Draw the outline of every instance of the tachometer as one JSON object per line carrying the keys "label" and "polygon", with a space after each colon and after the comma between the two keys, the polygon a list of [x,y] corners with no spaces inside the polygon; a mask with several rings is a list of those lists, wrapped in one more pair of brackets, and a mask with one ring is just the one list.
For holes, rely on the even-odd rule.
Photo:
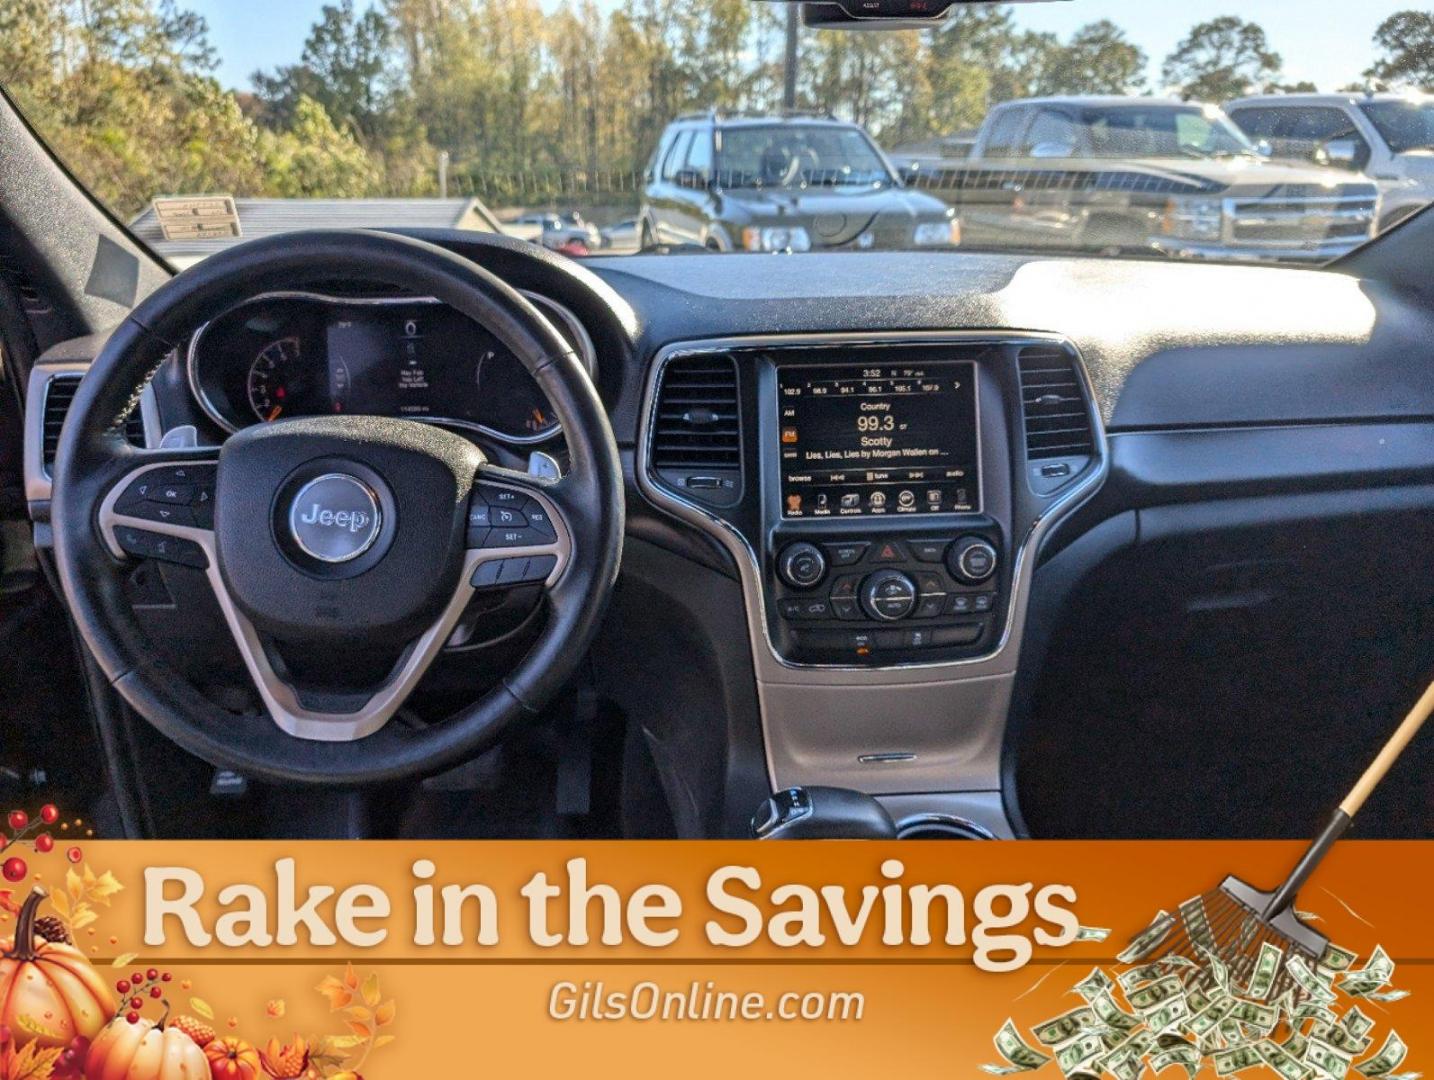
{"label": "tachometer", "polygon": [[305,400],[309,374],[302,363],[300,339],[296,337],[287,337],[269,343],[256,356],[250,367],[247,380],[247,395],[251,409],[261,421],[279,420],[291,402]]}

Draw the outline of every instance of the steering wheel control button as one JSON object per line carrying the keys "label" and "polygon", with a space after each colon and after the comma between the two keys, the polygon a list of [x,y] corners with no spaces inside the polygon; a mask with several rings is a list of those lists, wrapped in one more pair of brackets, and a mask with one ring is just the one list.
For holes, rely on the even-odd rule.
{"label": "steering wheel control button", "polygon": [[345,473],[327,473],[305,483],[292,499],[288,514],[288,526],[293,540],[305,554],[324,563],[344,563],[356,558],[369,549],[378,538],[383,521],[377,494],[361,480]]}
{"label": "steering wheel control button", "polygon": [[541,582],[546,580],[557,566],[557,557],[552,555],[541,555],[529,557],[524,580]]}
{"label": "steering wheel control button", "polygon": [[825,557],[816,546],[806,542],[789,545],[781,554],[778,565],[778,571],[783,581],[795,589],[805,590],[815,587],[824,578],[827,566]]}
{"label": "steering wheel control button", "polygon": [[520,556],[511,558],[488,560],[476,569],[470,582],[474,588],[504,587],[517,584],[538,583],[544,582],[557,566],[557,556]]}
{"label": "steering wheel control button", "polygon": [[947,565],[953,577],[968,585],[981,584],[992,576],[996,570],[998,557],[994,547],[981,537],[964,537],[954,543],[947,555]]}
{"label": "steering wheel control button", "polygon": [[490,508],[490,522],[493,527],[509,529],[518,528],[526,528],[528,524],[527,518],[521,511],[507,507],[499,506]]}
{"label": "steering wheel control button", "polygon": [[482,545],[485,548],[513,548],[543,546],[553,542],[539,530],[527,527],[519,528],[493,528]]}
{"label": "steering wheel control button", "polygon": [[870,545],[864,541],[855,541],[851,542],[827,543],[822,545],[833,567],[844,567],[853,565],[861,561]]}
{"label": "steering wheel control button", "polygon": [[915,583],[904,573],[894,570],[883,570],[870,575],[863,584],[861,590],[862,607],[871,618],[884,622],[899,621],[912,613],[917,603],[917,589]]}
{"label": "steering wheel control button", "polygon": [[924,539],[907,541],[907,544],[916,560],[927,563],[939,563],[944,560],[947,548],[952,544],[949,538],[942,539]]}
{"label": "steering wheel control button", "polygon": [[122,550],[135,557],[156,559],[200,569],[207,569],[208,561],[202,548],[189,540],[126,526],[121,526],[115,529],[115,538]]}
{"label": "steering wheel control button", "polygon": [[490,508],[486,502],[474,498],[470,503],[467,520],[468,529],[486,528],[490,526]]}

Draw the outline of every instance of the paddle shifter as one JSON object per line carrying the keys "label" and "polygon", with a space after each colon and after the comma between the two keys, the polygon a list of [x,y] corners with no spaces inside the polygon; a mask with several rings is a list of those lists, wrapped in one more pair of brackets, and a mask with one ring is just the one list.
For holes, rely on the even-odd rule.
{"label": "paddle shifter", "polygon": [[854,790],[825,787],[796,787],[773,793],[758,810],[750,823],[753,838],[789,840],[822,839],[889,840],[897,838],[896,825],[883,806],[872,796]]}

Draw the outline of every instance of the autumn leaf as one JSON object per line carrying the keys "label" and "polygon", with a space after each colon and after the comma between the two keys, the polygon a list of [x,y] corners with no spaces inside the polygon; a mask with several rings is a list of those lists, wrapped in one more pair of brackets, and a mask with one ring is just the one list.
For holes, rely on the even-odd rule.
{"label": "autumn leaf", "polygon": [[87,898],[108,906],[114,895],[125,888],[111,872],[107,870],[91,881],[88,865],[86,865],[86,871]]}
{"label": "autumn leaf", "polygon": [[362,1040],[366,1040],[370,1038],[373,1033],[371,1028],[367,1025],[356,1020],[348,1020],[347,1027]]}
{"label": "autumn leaf", "polygon": [[378,1026],[383,1027],[393,1022],[396,1014],[396,1004],[394,1000],[390,1000],[382,1004],[375,1010],[374,1019]]}
{"label": "autumn leaf", "polygon": [[336,1011],[349,1005],[353,999],[352,991],[341,981],[333,976],[327,976],[316,989],[321,994],[329,1001],[330,1011]]}
{"label": "autumn leaf", "polygon": [[57,892],[50,895],[50,903],[64,921],[68,922],[71,914],[70,902],[66,893]]}
{"label": "autumn leaf", "polygon": [[379,979],[377,973],[370,973],[362,982],[362,996],[365,1003],[371,1007],[377,1005],[381,998]]}
{"label": "autumn leaf", "polygon": [[213,1020],[215,1017],[215,1013],[211,1005],[203,999],[196,997],[190,998],[190,1009],[201,1017],[207,1020]]}
{"label": "autumn leaf", "polygon": [[111,966],[116,968],[127,967],[136,959],[137,954],[133,952],[128,952],[118,956],[111,962]]}
{"label": "autumn leaf", "polygon": [[344,985],[351,989],[357,989],[359,986],[359,979],[351,962],[346,967],[344,975]]}
{"label": "autumn leaf", "polygon": [[374,1049],[380,1048],[394,1041],[396,1035],[388,1034],[377,1037],[373,1043]]}
{"label": "autumn leaf", "polygon": [[13,897],[13,890],[0,890],[0,909],[18,915],[21,909],[21,905],[16,902]]}
{"label": "autumn leaf", "polygon": [[32,1042],[27,1044],[10,1059],[7,1080],[50,1080],[64,1047],[41,1048],[38,1043]]}
{"label": "autumn leaf", "polygon": [[345,1015],[352,1020],[367,1024],[372,1020],[372,1015],[369,1009],[363,1006],[354,1006],[345,1010]]}
{"label": "autumn leaf", "polygon": [[341,1036],[331,1036],[324,1040],[324,1044],[329,1052],[349,1050],[360,1045],[365,1040],[357,1035],[343,1035]]}
{"label": "autumn leaf", "polygon": [[82,904],[75,911],[70,926],[71,931],[81,929],[97,921],[99,916],[87,905]]}
{"label": "autumn leaf", "polygon": [[283,1017],[286,1012],[286,1003],[284,999],[274,999],[269,1001],[266,1006],[266,1013],[269,1017],[277,1019]]}
{"label": "autumn leaf", "polygon": [[83,899],[85,892],[83,878],[71,867],[66,872],[66,890],[71,900],[77,903]]}

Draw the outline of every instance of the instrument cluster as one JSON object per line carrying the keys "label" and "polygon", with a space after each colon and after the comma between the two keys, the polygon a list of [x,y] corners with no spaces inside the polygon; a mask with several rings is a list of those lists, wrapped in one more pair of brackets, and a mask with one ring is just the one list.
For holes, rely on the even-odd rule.
{"label": "instrument cluster", "polygon": [[[289,417],[344,413],[412,419],[481,432],[506,444],[537,444],[559,435],[559,424],[543,392],[516,355],[492,333],[449,306],[428,297],[345,297],[303,292],[270,293],[244,302],[201,327],[190,342],[187,366],[190,389],[207,415],[228,432]],[[575,350],[595,377],[595,352],[589,335],[571,312],[544,296],[525,293]]]}

